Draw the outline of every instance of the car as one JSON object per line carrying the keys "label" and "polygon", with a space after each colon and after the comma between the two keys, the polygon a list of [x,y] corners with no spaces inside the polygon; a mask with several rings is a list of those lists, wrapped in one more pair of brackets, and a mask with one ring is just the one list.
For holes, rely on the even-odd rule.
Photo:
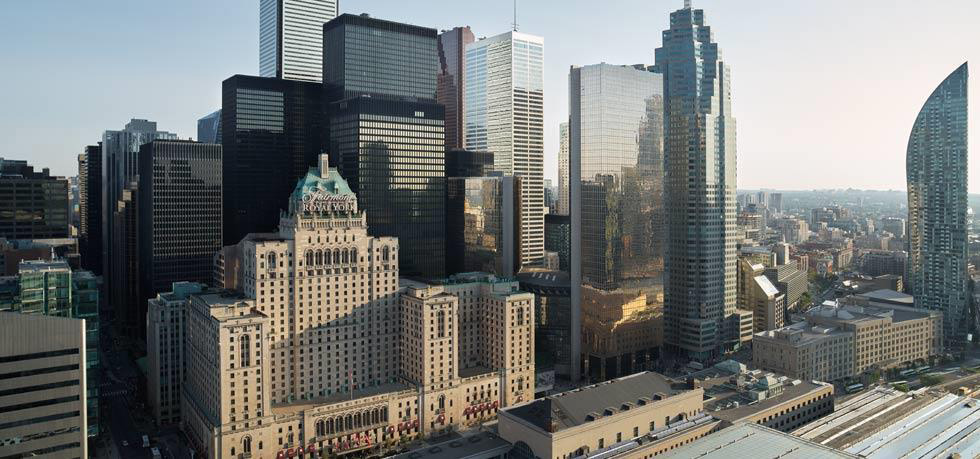
{"label": "car", "polygon": [[129,442],[127,440],[123,440],[122,442],[122,446],[127,447],[129,446]]}

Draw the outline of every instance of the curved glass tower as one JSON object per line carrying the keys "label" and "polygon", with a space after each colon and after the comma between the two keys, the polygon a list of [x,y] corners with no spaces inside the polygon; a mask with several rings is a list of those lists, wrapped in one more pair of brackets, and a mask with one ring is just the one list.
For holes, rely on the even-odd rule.
{"label": "curved glass tower", "polygon": [[967,209],[967,92],[968,68],[965,62],[947,77],[931,94],[919,112],[910,135],[907,148],[908,226],[908,282],[917,307],[940,310],[944,313],[944,334],[947,342],[963,338],[968,321],[966,219]]}

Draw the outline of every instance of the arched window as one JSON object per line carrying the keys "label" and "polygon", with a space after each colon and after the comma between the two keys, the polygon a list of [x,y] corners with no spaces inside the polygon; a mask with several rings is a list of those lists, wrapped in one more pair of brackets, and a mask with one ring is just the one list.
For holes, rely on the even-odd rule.
{"label": "arched window", "polygon": [[322,251],[318,250],[315,257],[315,262],[317,266],[322,265],[323,261],[323,255]]}
{"label": "arched window", "polygon": [[252,439],[250,436],[246,435],[242,440],[242,448],[244,453],[251,453],[252,449]]}
{"label": "arched window", "polygon": [[329,250],[326,250],[324,253],[324,260],[323,260],[325,265],[330,265],[331,263],[331,255]]}
{"label": "arched window", "polygon": [[349,430],[353,428],[353,419],[352,415],[348,414],[346,417],[345,422],[345,430]]}
{"label": "arched window", "polygon": [[440,411],[441,410],[445,409],[445,395],[440,395],[438,401]]}
{"label": "arched window", "polygon": [[362,414],[357,412],[354,416],[354,427],[359,429],[362,425]]}
{"label": "arched window", "polygon": [[387,407],[382,407],[381,412],[382,420],[383,422],[387,422],[388,420],[388,412]]}
{"label": "arched window", "polygon": [[275,252],[271,252],[267,254],[267,260],[268,266],[270,270],[275,268],[276,267],[277,267],[276,261],[277,261],[276,253]]}
{"label": "arched window", "polygon": [[307,250],[305,254],[305,258],[306,266],[309,267],[313,265],[314,261],[314,256],[313,251],[309,250]]}
{"label": "arched window", "polygon": [[320,420],[316,421],[315,428],[317,437],[318,436],[322,436],[326,435],[326,429],[324,420]]}
{"label": "arched window", "polygon": [[335,264],[339,264],[341,263],[341,259],[340,250],[338,249],[334,249],[333,254],[333,263]]}
{"label": "arched window", "polygon": [[358,261],[357,249],[356,248],[352,248],[351,253],[351,262],[356,264]]}
{"label": "arched window", "polygon": [[240,359],[241,367],[246,367],[250,366],[250,335],[244,334],[239,338],[240,350]]}
{"label": "arched window", "polygon": [[344,250],[342,254],[343,258],[343,262],[344,264],[348,264],[349,262],[349,252],[346,250]]}
{"label": "arched window", "polygon": [[387,246],[382,249],[382,260],[384,261],[388,261],[389,259],[389,249]]}

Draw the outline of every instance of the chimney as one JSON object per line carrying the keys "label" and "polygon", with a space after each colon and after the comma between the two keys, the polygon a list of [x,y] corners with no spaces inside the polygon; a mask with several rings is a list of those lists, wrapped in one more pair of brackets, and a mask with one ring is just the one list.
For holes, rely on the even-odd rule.
{"label": "chimney", "polygon": [[326,153],[321,153],[319,156],[319,176],[324,179],[328,178],[329,174],[329,155]]}

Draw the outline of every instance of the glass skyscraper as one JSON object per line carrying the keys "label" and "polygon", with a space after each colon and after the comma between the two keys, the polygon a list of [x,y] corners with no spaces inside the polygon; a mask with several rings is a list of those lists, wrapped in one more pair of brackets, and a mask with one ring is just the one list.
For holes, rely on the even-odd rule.
{"label": "glass skyscraper", "polygon": [[494,171],[522,177],[522,193],[520,259],[522,266],[541,264],[544,256],[544,219],[543,158],[543,38],[518,32],[509,32],[480,40],[466,46],[466,63],[463,100],[466,150],[491,151],[494,155]]}
{"label": "glass skyscraper", "polygon": [[274,232],[278,225],[279,211],[287,208],[288,198],[294,185],[316,161],[323,148],[321,83],[239,75],[235,75],[225,80],[222,85],[223,99],[221,112],[223,157],[224,245],[237,244],[247,233]]}
{"label": "glass skyscraper", "polygon": [[521,182],[520,177],[496,175],[487,177],[455,177],[447,179],[447,255],[447,267],[450,274],[469,272],[485,272],[504,277],[511,277],[516,273],[518,231]]}
{"label": "glass skyscraper", "polygon": [[665,341],[668,346],[693,358],[703,359],[710,358],[736,346],[738,342],[736,311],[736,167],[735,122],[731,110],[730,71],[713,39],[711,29],[705,24],[703,10],[692,8],[688,5],[670,14],[670,29],[663,32],[662,47],[655,49],[656,72],[663,74],[665,102],[665,197],[667,221],[667,237],[665,267]]}
{"label": "glass skyscraper", "polygon": [[560,215],[570,215],[569,188],[569,125],[567,121],[559,124],[559,141],[558,164],[558,203],[557,210]]}
{"label": "glass skyscraper", "polygon": [[919,112],[909,137],[907,149],[908,224],[908,273],[909,291],[914,296],[917,307],[939,310],[943,312],[945,338],[947,342],[963,340],[969,324],[969,298],[967,294],[967,259],[968,251],[966,230],[967,198],[967,151],[968,67],[965,62],[947,77],[931,94]]}
{"label": "glass skyscraper", "polygon": [[219,144],[222,142],[221,137],[221,110],[219,109],[205,116],[198,120],[197,129],[197,141],[205,143],[215,143]]}
{"label": "glass skyscraper", "polygon": [[324,25],[324,88],[329,116],[329,151],[340,172],[357,196],[360,208],[366,211],[369,233],[374,236],[394,236],[399,238],[400,271],[403,275],[431,279],[444,278],[446,270],[445,249],[446,240],[445,108],[435,100],[438,76],[437,30],[358,15],[344,14]]}
{"label": "glass skyscraper", "polygon": [[440,69],[437,84],[437,101],[446,107],[446,143],[447,149],[456,149],[463,148],[464,143],[463,114],[463,84],[465,72],[465,46],[475,40],[473,32],[467,27],[456,27],[451,30],[440,32],[438,46]]}
{"label": "glass skyscraper", "polygon": [[321,82],[322,62],[322,25],[338,15],[338,0],[260,0],[259,34],[259,64],[261,76],[317,82]]}
{"label": "glass skyscraper", "polygon": [[[581,285],[581,291],[572,291],[573,310],[603,311],[633,309],[640,303],[649,310],[659,309],[662,300],[665,232],[663,186],[663,78],[642,65],[636,67],[599,64],[572,68],[569,77],[569,148],[572,243],[571,277],[573,285]],[[603,369],[589,368],[593,376],[607,379],[636,371],[653,357],[651,349],[626,350],[622,355],[601,355],[584,348],[590,367],[598,365]],[[593,304],[593,308],[581,308],[583,303]]]}

